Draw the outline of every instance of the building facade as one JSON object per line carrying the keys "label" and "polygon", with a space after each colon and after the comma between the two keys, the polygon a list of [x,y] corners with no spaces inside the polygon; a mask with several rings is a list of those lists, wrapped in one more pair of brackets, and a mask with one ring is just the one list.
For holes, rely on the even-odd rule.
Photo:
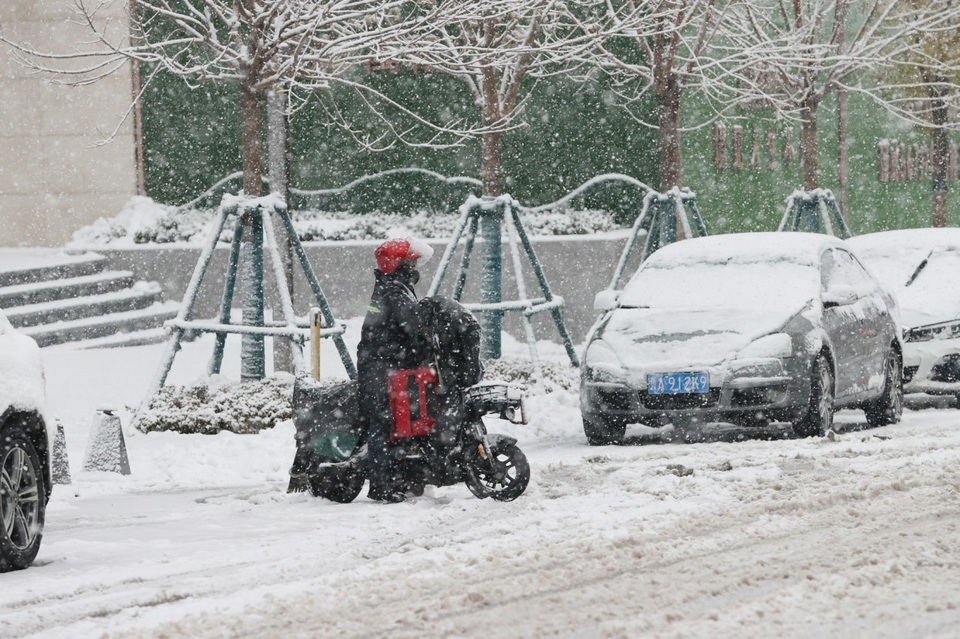
{"label": "building facade", "polygon": [[[130,64],[95,84],[81,87],[59,85],[19,64],[12,48],[0,42],[0,246],[26,246],[55,247],[65,244],[77,229],[102,217],[113,217],[138,190],[135,127],[132,112],[123,120],[133,100],[133,82]],[[79,43],[91,37],[87,29],[74,23],[73,3],[68,0],[3,0],[0,4],[0,26],[5,37],[43,51],[66,53],[80,48]],[[125,1],[110,3],[103,17],[126,24]]]}

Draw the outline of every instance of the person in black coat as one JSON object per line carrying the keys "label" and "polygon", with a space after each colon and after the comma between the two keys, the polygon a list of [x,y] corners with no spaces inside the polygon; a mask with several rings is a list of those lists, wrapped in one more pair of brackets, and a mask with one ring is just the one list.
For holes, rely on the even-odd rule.
{"label": "person in black coat", "polygon": [[375,285],[362,329],[357,355],[359,405],[361,418],[365,421],[370,469],[369,498],[389,502],[403,501],[405,494],[392,457],[389,438],[392,424],[388,392],[388,375],[395,370],[415,369],[430,365],[432,356],[431,337],[414,289],[419,277],[417,266],[430,258],[433,249],[425,243],[414,239],[384,241],[376,250]]}

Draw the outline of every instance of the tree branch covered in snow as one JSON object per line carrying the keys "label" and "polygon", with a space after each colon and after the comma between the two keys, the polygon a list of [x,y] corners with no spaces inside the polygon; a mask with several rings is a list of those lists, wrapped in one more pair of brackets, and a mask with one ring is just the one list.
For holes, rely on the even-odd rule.
{"label": "tree branch covered in snow", "polygon": [[[601,0],[577,0],[562,2],[558,0],[452,0],[436,4],[436,28],[425,32],[409,33],[388,45],[383,52],[387,58],[419,65],[457,78],[464,82],[479,113],[483,136],[481,167],[483,195],[496,196],[502,193],[501,166],[502,132],[517,124],[532,79],[548,75],[568,73],[590,61],[590,52],[603,35],[602,4]],[[417,3],[430,6],[434,3]]]}
{"label": "tree branch covered in snow", "polygon": [[955,24],[960,7],[954,2],[944,2],[936,13],[918,10],[916,3],[890,0],[750,0],[737,3],[732,9],[737,21],[747,27],[732,41],[734,46],[761,49],[765,55],[749,57],[751,74],[737,76],[738,80],[753,91],[755,98],[766,101],[788,117],[797,117],[801,124],[801,158],[804,168],[804,187],[810,189],[818,186],[817,143],[817,109],[827,96],[840,90],[867,95],[883,106],[910,120],[916,121],[892,91],[896,83],[886,79],[885,72],[895,68],[913,48],[912,41],[921,34],[938,32]]}

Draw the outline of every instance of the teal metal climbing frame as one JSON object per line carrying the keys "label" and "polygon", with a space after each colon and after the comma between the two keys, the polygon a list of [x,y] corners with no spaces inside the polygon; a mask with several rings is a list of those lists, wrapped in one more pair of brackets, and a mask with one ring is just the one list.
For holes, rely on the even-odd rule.
{"label": "teal metal climbing frame", "polygon": [[[501,357],[501,332],[503,315],[507,312],[520,312],[536,375],[540,378],[540,366],[531,318],[534,314],[550,311],[571,362],[575,367],[580,365],[562,315],[564,300],[552,292],[543,269],[519,216],[519,204],[508,195],[495,198],[469,198],[461,208],[461,216],[453,236],[446,248],[428,292],[429,297],[437,294],[460,241],[464,238],[464,247],[453,291],[453,299],[460,301],[464,292],[472,253],[479,233],[481,241],[480,303],[464,303],[465,308],[475,311],[481,324],[481,356],[487,360]],[[502,291],[502,241],[504,229],[506,231],[519,299],[514,301],[504,301]],[[542,292],[542,297],[529,299],[522,271],[521,245],[532,268]]]}
{"label": "teal metal climbing frame", "polygon": [[[275,196],[248,199],[226,196],[216,215],[215,222],[192,275],[178,316],[166,323],[170,336],[155,377],[138,411],[144,411],[164,384],[186,333],[215,333],[216,339],[207,373],[212,375],[220,373],[227,334],[239,334],[244,340],[241,347],[241,378],[245,381],[261,379],[265,373],[264,337],[287,338],[295,345],[293,352],[294,365],[298,374],[304,370],[303,345],[310,336],[310,322],[296,317],[292,299],[286,287],[285,273],[274,230],[273,218],[280,220],[283,225],[321,313],[321,338],[333,339],[347,373],[352,379],[356,379],[356,367],[343,340],[344,324],[336,320],[296,233],[285,205]],[[193,316],[198,294],[224,227],[231,216],[236,218],[219,313],[215,320],[196,320]],[[283,321],[264,321],[264,247],[269,256],[280,299]],[[241,290],[243,307],[242,324],[231,323],[230,315],[238,272],[242,265]]]}
{"label": "teal metal climbing frame", "polygon": [[815,189],[811,191],[796,191],[787,198],[787,208],[781,221],[778,231],[782,232],[787,231],[799,232],[822,233],[834,235],[843,239],[849,239],[852,234],[832,192],[828,189]]}
{"label": "teal metal climbing frame", "polygon": [[[678,240],[678,228],[682,230],[684,238],[694,237],[694,227],[701,238],[707,236],[707,228],[697,207],[695,194],[688,189],[675,188],[665,193],[660,193],[650,190],[644,198],[642,209],[636,220],[613,275],[609,289],[616,290],[641,232],[647,232],[640,259],[641,263],[654,252],[660,248]],[[691,226],[690,217],[693,217],[694,226]]]}

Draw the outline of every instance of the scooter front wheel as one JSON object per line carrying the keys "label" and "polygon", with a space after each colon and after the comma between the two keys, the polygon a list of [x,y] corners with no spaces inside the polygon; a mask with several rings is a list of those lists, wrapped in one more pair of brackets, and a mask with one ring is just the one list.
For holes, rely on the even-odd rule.
{"label": "scooter front wheel", "polygon": [[530,479],[530,468],[525,455],[515,444],[502,441],[495,440],[490,443],[491,458],[485,458],[476,453],[464,461],[464,480],[469,490],[480,499],[490,497],[498,501],[513,501],[525,491]]}
{"label": "scooter front wheel", "polygon": [[310,489],[313,496],[325,498],[340,503],[350,503],[361,493],[365,479],[364,474],[355,468],[323,468],[311,474],[309,478]]}

